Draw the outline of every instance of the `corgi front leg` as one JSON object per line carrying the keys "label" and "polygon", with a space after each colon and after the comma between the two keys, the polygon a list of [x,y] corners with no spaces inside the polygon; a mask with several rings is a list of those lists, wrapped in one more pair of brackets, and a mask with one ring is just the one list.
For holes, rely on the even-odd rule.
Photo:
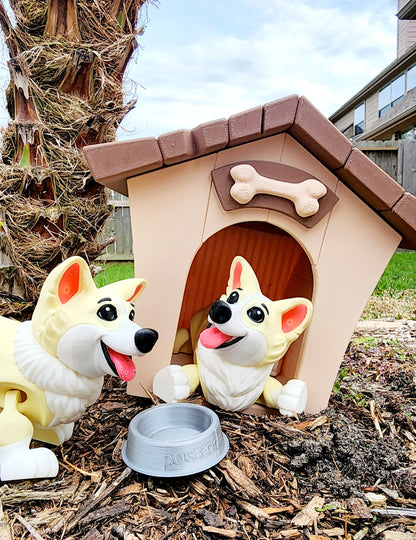
{"label": "corgi front leg", "polygon": [[44,448],[29,449],[34,430],[31,421],[25,416],[18,411],[17,406],[19,402],[20,395],[20,391],[16,390],[11,390],[5,393],[3,410],[0,414],[0,479],[3,481],[50,477],[55,477],[58,472],[58,461],[55,455],[51,450]]}
{"label": "corgi front leg", "polygon": [[307,390],[306,385],[303,381],[296,379],[289,380],[284,386],[276,379],[270,376],[267,380],[263,393],[263,401],[268,407],[278,408],[280,413],[285,416],[292,416],[304,412],[307,400]]}
{"label": "corgi front leg", "polygon": [[170,365],[157,372],[153,380],[153,393],[158,397],[167,403],[173,403],[188,398],[196,389],[200,383],[198,369],[196,364],[189,364],[184,366],[174,365]]}

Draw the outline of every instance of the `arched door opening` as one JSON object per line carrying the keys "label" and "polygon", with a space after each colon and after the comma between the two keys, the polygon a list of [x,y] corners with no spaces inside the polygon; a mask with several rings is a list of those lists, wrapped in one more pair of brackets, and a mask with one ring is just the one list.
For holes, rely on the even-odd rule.
{"label": "arched door opening", "polygon": [[[206,314],[210,305],[224,293],[227,285],[231,262],[236,255],[240,255],[248,261],[256,273],[263,294],[273,300],[294,297],[304,297],[312,301],[313,289],[313,276],[312,269],[308,256],[298,242],[285,231],[266,222],[245,222],[230,226],[217,232],[205,241],[195,256],[189,271],[184,293],[178,326],[177,340],[174,352],[174,362],[187,363],[192,362],[192,350],[196,344],[197,335],[206,323]],[[293,377],[296,372],[296,358],[301,345],[302,336],[291,347],[273,372],[283,380]],[[192,340],[187,342],[187,336]],[[198,312],[201,316],[195,317]],[[196,322],[191,324],[196,318]]]}

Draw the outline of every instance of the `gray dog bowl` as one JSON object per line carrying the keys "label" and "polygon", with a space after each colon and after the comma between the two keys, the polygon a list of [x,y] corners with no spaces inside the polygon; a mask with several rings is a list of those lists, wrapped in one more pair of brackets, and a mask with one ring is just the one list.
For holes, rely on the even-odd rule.
{"label": "gray dog bowl", "polygon": [[215,412],[204,406],[188,403],[174,403],[161,405],[145,410],[134,417],[129,425],[127,441],[122,448],[122,456],[124,461],[131,469],[150,476],[163,477],[175,477],[191,475],[205,470],[215,465],[224,458],[229,448],[229,441],[221,429],[219,419]]}

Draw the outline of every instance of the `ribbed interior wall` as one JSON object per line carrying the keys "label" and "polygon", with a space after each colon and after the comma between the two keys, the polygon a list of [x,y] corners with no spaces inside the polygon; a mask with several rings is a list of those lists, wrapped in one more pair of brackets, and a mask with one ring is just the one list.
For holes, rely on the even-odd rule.
{"label": "ribbed interior wall", "polygon": [[236,255],[243,256],[252,266],[257,276],[263,294],[273,300],[294,296],[301,296],[312,299],[312,272],[309,260],[300,245],[284,231],[266,223],[251,222],[231,226],[218,232],[209,238],[200,248],[194,259],[189,272],[184,295],[178,328],[189,328],[190,319],[194,313],[209,305],[225,292],[228,281],[230,265]]}

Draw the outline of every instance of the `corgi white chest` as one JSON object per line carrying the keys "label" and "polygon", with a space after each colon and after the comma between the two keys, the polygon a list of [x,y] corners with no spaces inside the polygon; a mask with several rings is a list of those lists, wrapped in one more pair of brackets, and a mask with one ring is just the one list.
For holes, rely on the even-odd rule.
{"label": "corgi white chest", "polygon": [[220,358],[213,349],[207,349],[199,343],[197,350],[197,357],[200,380],[204,395],[207,401],[225,410],[235,411],[245,409],[257,401],[264,389],[267,379],[274,365],[270,364],[261,367],[257,366],[241,366],[229,363]]}
{"label": "corgi white chest", "polygon": [[103,377],[93,378],[87,377],[77,373],[63,364],[58,358],[54,357],[45,351],[34,338],[32,332],[31,322],[27,321],[18,326],[15,341],[15,355],[14,360],[20,372],[25,377],[44,391],[46,401],[50,410],[55,416],[50,426],[72,422],[78,419],[89,405],[95,402],[99,397],[103,382]]}

